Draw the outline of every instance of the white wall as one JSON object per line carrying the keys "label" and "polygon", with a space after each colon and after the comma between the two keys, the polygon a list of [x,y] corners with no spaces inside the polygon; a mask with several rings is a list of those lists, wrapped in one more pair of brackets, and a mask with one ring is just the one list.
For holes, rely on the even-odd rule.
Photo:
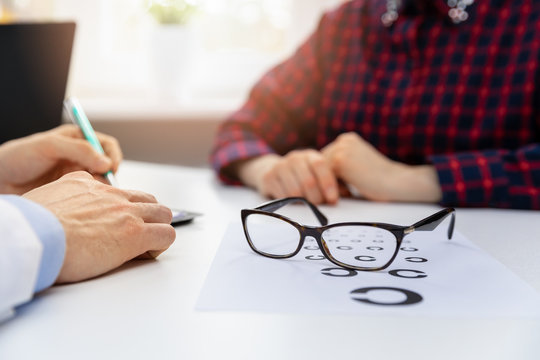
{"label": "white wall", "polygon": [[[268,68],[288,55],[313,29],[322,11],[343,1],[339,0],[200,0],[203,9],[192,23],[196,46],[188,50],[193,59],[189,91],[193,96],[215,98],[225,97],[242,98],[253,82]],[[145,0],[10,0],[20,4],[17,8],[20,14],[28,19],[34,17],[77,20],[78,25],[69,88],[69,92],[83,98],[105,97],[146,99],[155,94],[153,47],[155,40],[155,21],[146,13]]]}
{"label": "white wall", "polygon": [[[19,18],[34,19],[74,20],[78,23],[68,94],[78,96],[97,130],[111,134],[119,139],[126,158],[158,162],[206,166],[215,131],[224,118],[241,104],[252,84],[271,66],[289,55],[314,28],[323,10],[338,4],[343,0],[201,0],[207,7],[192,24],[195,46],[186,53],[192,56],[193,66],[189,70],[190,81],[186,96],[172,96],[160,92],[154,75],[156,69],[153,64],[156,25],[145,11],[144,0],[12,0]],[[162,57],[173,56],[172,52]]]}

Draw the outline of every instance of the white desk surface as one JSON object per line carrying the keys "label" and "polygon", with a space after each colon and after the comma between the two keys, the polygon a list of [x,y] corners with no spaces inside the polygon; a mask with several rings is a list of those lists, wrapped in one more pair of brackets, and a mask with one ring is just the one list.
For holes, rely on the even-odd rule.
{"label": "white desk surface", "polygon": [[[176,243],[156,261],[134,261],[111,273],[93,280],[71,285],[54,287],[40,294],[30,303],[20,308],[16,317],[0,326],[0,359],[319,359],[540,359],[540,319],[401,318],[369,316],[265,314],[245,312],[202,312],[193,310],[200,291],[226,227],[231,220],[238,221],[240,208],[255,206],[266,200],[249,189],[219,185],[211,170],[177,167],[125,161],[120,170],[119,179],[123,187],[141,189],[155,194],[160,201],[170,206],[203,212],[204,216],[187,226],[178,227]],[[490,209],[461,209],[457,211],[457,229],[540,292],[540,212]],[[402,224],[412,223],[438,209],[433,205],[372,203],[356,200],[342,200],[337,207],[323,206],[322,210],[334,221],[357,215],[357,220],[369,220]]]}

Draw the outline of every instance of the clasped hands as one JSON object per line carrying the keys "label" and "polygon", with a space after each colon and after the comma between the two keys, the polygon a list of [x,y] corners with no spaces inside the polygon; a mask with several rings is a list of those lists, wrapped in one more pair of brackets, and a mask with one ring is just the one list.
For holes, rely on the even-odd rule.
{"label": "clasped hands", "polygon": [[[265,155],[237,163],[232,169],[241,181],[257,189],[261,194],[273,198],[293,196],[302,196],[316,204],[326,203],[336,204],[340,196],[347,195],[347,188],[352,187],[365,199],[376,201],[431,202],[439,202],[442,196],[436,171],[433,166],[427,165],[412,166],[391,160],[376,149],[359,135],[351,132],[340,135],[331,143],[319,151],[311,149],[295,150],[283,156],[272,154]],[[347,185],[344,189],[341,184]]]}

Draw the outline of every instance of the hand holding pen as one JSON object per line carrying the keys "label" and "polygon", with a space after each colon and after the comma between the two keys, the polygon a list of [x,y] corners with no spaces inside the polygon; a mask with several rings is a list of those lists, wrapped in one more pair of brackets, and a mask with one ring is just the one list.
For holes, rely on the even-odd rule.
{"label": "hand holding pen", "polygon": [[0,155],[0,192],[19,195],[56,180],[68,173],[81,170],[94,174],[102,174],[109,170],[116,171],[122,159],[122,153],[117,141],[113,137],[98,133],[97,137],[106,150],[106,156],[98,153],[92,147],[82,136],[79,128],[73,125],[64,125],[54,129],[4,143],[1,148]]}
{"label": "hand holding pen", "polygon": [[[65,100],[64,104],[64,108],[72,122],[79,127],[83,135],[96,152],[102,155],[106,154],[101,144],[84,111],[78,100],[72,97]],[[115,187],[120,187],[112,171],[110,170],[103,174],[103,175],[109,184]]]}
{"label": "hand holding pen", "polygon": [[[64,108],[73,122],[80,128],[85,138],[98,153],[104,154],[104,151],[97,136],[92,127],[83,109],[78,100],[72,97],[65,100],[64,104]],[[172,224],[183,224],[191,221],[196,217],[202,214],[183,210],[171,209],[173,214]],[[109,184],[115,187],[120,187],[112,171],[110,170],[103,174],[103,175]]]}

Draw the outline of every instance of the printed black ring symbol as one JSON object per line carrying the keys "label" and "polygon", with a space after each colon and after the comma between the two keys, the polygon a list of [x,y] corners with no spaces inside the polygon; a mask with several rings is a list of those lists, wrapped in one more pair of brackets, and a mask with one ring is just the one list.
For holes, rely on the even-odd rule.
{"label": "printed black ring symbol", "polygon": [[305,259],[310,260],[323,260],[326,258],[322,255],[309,255],[305,257]]}
{"label": "printed black ring symbol", "polygon": [[418,249],[413,247],[402,247],[401,250],[403,251],[410,252],[414,252],[418,251]]}
{"label": "printed black ring symbol", "polygon": [[379,251],[384,250],[384,248],[376,246],[368,246],[370,247],[366,247],[366,249],[374,251]]}
{"label": "printed black ring symbol", "polygon": [[[395,269],[395,270],[388,271],[390,275],[402,278],[411,279],[416,279],[428,277],[426,276],[428,275],[421,271],[408,269]],[[409,273],[413,273],[417,275],[415,275],[409,276],[401,274],[402,272]]]}
{"label": "printed black ring symbol", "polygon": [[406,261],[414,263],[423,263],[428,261],[427,259],[420,257],[409,257],[405,258]]}
{"label": "printed black ring symbol", "polygon": [[305,246],[304,249],[307,250],[319,250],[319,247],[317,246]]}
{"label": "printed black ring symbol", "polygon": [[343,250],[350,250],[354,249],[350,246],[339,246],[337,247],[336,248],[336,249]]}
{"label": "printed black ring symbol", "polygon": [[[334,277],[351,277],[355,276],[359,273],[358,272],[354,270],[342,268],[340,267],[336,267],[332,268],[327,268],[320,270],[323,275]],[[332,271],[345,272],[345,274],[342,273],[340,274]]]}
{"label": "printed black ring symbol", "polygon": [[376,261],[376,258],[372,256],[364,255],[360,255],[353,258],[359,261],[367,262]]}
{"label": "printed black ring symbol", "polygon": [[[415,292],[409,290],[397,288],[387,287],[368,287],[366,288],[362,288],[356,289],[350,292],[352,300],[369,304],[378,305],[388,306],[411,305],[416,304],[422,301],[423,299],[421,295]],[[400,302],[394,303],[383,303],[375,301],[368,298],[361,298],[357,295],[369,295],[369,292],[377,290],[386,290],[398,292],[404,294],[406,297],[406,299]]]}

